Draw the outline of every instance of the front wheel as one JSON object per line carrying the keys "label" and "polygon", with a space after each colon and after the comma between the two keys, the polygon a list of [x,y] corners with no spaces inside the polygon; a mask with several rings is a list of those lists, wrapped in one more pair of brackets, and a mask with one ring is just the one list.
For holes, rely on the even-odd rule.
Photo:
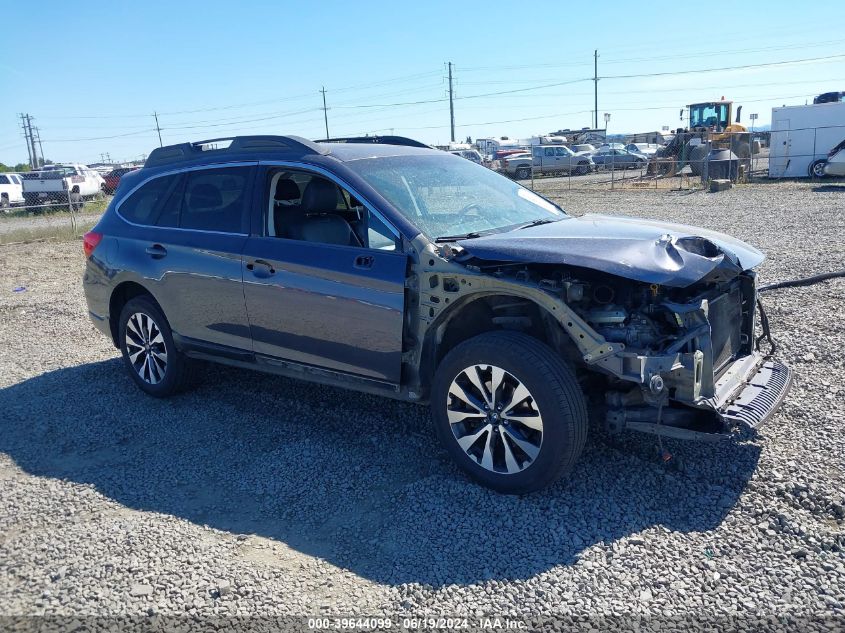
{"label": "front wheel", "polygon": [[119,341],[124,363],[132,379],[141,390],[150,395],[157,397],[167,397],[184,389],[189,379],[190,361],[176,349],[168,322],[162,312],[149,296],[140,296],[130,300],[124,307],[119,318]]}
{"label": "front wheel", "polygon": [[519,179],[526,179],[530,178],[531,173],[530,168],[526,167],[519,167],[516,171],[516,177]]}
{"label": "front wheel", "polygon": [[586,175],[589,171],[589,165],[586,163],[580,163],[577,167],[575,171],[577,175]]}
{"label": "front wheel", "polygon": [[826,160],[821,159],[813,162],[810,166],[808,170],[809,176],[812,178],[824,178],[826,175],[824,171],[824,168],[826,164]]}
{"label": "front wheel", "polygon": [[431,404],[436,432],[441,442],[459,466],[479,483],[506,494],[523,494],[543,489],[571,469],[584,447],[588,424],[585,399],[573,372],[553,350],[538,340],[521,333],[498,331],[479,335],[458,345],[439,364],[432,387]]}

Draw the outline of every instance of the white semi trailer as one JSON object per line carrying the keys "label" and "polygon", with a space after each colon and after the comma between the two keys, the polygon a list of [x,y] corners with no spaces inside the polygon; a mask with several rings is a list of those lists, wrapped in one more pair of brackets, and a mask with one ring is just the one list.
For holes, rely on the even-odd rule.
{"label": "white semi trailer", "polygon": [[825,164],[829,151],[845,139],[845,101],[807,105],[777,107],[772,109],[772,118],[768,176],[772,178],[797,177],[823,177]]}

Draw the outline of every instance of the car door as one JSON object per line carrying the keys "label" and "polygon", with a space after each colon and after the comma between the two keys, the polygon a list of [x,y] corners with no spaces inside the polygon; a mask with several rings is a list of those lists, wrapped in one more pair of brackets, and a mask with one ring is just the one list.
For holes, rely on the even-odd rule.
{"label": "car door", "polygon": [[[275,359],[361,376],[393,384],[400,382],[405,282],[409,258],[402,251],[398,234],[364,202],[358,208],[367,213],[366,228],[357,231],[368,244],[335,243],[284,237],[285,218],[296,217],[306,223],[330,218],[333,224],[342,213],[352,213],[350,201],[361,200],[346,187],[337,189],[337,208],[312,208],[309,187],[319,178],[337,188],[339,183],[326,175],[300,170],[288,171],[270,166],[264,176],[267,206],[260,219],[261,230],[247,240],[244,250],[244,291],[255,353],[270,363]],[[276,200],[269,194],[280,190],[279,180],[294,182],[283,188],[295,192],[285,196],[286,200]],[[303,197],[296,199],[297,189]]]}
{"label": "car door", "polygon": [[248,214],[253,193],[254,165],[220,165],[160,176],[144,184],[124,200],[117,209],[119,215],[135,225],[123,238],[117,255],[122,269],[137,271],[143,284],[148,287],[161,306],[181,346],[201,351],[211,349],[218,353],[252,352],[252,344],[243,293],[242,270],[242,253],[248,231]]}

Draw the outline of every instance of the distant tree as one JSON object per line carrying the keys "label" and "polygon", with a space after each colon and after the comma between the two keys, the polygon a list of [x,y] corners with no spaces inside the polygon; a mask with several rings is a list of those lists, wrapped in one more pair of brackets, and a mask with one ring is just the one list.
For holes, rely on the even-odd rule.
{"label": "distant tree", "polygon": [[8,166],[2,163],[0,163],[0,173],[11,171],[11,168]]}
{"label": "distant tree", "polygon": [[19,163],[14,166],[13,171],[16,172],[28,172],[32,169],[31,168],[29,164],[21,163]]}

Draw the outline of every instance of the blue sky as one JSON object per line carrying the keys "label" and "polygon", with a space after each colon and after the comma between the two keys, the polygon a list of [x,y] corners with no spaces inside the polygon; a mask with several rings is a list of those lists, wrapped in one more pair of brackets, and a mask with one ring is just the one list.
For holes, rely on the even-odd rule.
{"label": "blue sky", "polygon": [[[104,151],[120,161],[137,158],[159,144],[152,113],[158,111],[164,144],[246,133],[292,133],[314,138],[325,136],[320,88],[326,86],[330,134],[397,133],[434,143],[450,140],[445,61],[454,62],[457,138],[503,135],[525,137],[558,129],[591,125],[593,102],[593,49],[599,49],[599,113],[611,113],[609,132],[649,131],[679,124],[679,108],[691,102],[726,97],[744,105],[743,113],[759,112],[758,126],[769,122],[772,106],[803,103],[822,91],[845,90],[845,2],[614,2],[440,2],[334,2],[217,2],[144,0],[139,2],[39,1],[36,9],[24,2],[4,5],[4,35],[0,42],[0,161],[8,164],[27,160],[17,114],[28,111],[39,128],[46,157],[58,161],[96,161]],[[811,58],[815,61],[759,67],[748,66]],[[611,79],[615,75],[653,75]],[[739,66],[747,68],[701,72]]]}

